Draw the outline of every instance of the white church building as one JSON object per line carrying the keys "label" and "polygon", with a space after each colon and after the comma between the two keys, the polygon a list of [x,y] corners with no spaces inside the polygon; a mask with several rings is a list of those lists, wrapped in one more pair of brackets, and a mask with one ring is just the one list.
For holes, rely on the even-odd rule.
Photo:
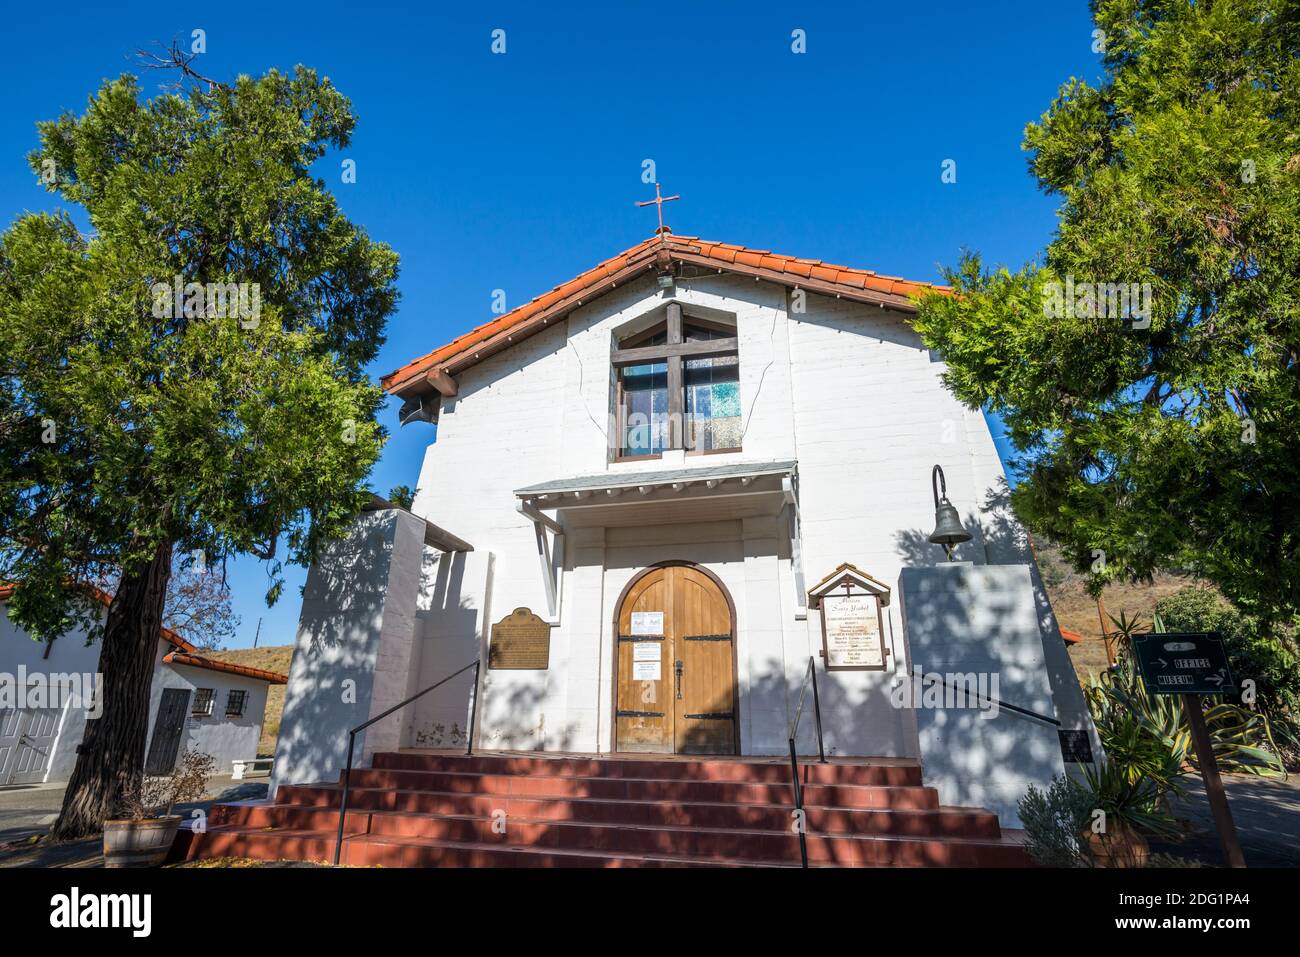
{"label": "white church building", "polygon": [[[789,755],[788,737],[813,663],[826,756],[914,759],[945,804],[983,805],[1012,827],[1023,790],[1101,752],[1023,528],[1007,508],[1007,481],[983,414],[960,404],[942,385],[943,358],[926,348],[911,325],[916,296],[935,287],[866,271],[663,231],[393,372],[382,385],[402,401],[402,426],[427,431],[429,442],[410,511],[380,501],[309,571],[276,759],[274,786],[335,779],[346,758],[348,730],[478,661],[358,736],[357,768],[383,751],[473,747],[476,752],[547,752],[584,755]],[[937,518],[932,469],[937,463],[968,537],[950,557],[929,539]],[[798,752],[818,753],[810,702],[798,723]]]}

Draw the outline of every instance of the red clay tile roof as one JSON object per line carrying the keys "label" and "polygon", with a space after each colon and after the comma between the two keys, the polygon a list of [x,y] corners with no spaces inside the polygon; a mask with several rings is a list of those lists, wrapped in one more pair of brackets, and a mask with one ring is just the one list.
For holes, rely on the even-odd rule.
{"label": "red clay tile roof", "polygon": [[[231,664],[227,667],[225,662],[214,662],[207,658],[200,657],[195,647],[165,625],[159,629],[159,636],[175,649],[161,661],[172,661],[174,655],[181,654],[183,658],[192,658],[205,664],[186,661],[181,664],[194,664],[198,668],[212,667],[214,671],[223,671],[240,670],[238,674],[246,674],[251,677],[262,677],[277,684],[285,684],[290,679],[273,671],[262,671],[258,668],[245,668],[240,664]],[[103,589],[89,583],[83,583],[82,587],[91,597],[103,602],[105,606],[112,605],[113,597]],[[0,603],[12,597],[18,587],[15,583],[0,584]]]}
{"label": "red clay tile roof", "polygon": [[1059,628],[1063,640],[1068,644],[1074,644],[1082,641],[1084,636],[1079,633],[1065,628]]}
{"label": "red clay tile roof", "polygon": [[405,395],[425,390],[425,375],[438,369],[455,373],[533,333],[586,301],[646,272],[668,268],[675,261],[748,275],[816,292],[912,312],[916,309],[912,296],[929,291],[949,292],[949,287],[879,275],[874,272],[772,253],[767,251],[666,233],[646,240],[544,294],[384,376],[381,381],[387,392]]}
{"label": "red clay tile roof", "polygon": [[194,667],[237,674],[277,684],[287,684],[287,676],[277,673],[230,662],[220,661],[176,650],[165,656],[163,660],[168,663],[188,665]]}

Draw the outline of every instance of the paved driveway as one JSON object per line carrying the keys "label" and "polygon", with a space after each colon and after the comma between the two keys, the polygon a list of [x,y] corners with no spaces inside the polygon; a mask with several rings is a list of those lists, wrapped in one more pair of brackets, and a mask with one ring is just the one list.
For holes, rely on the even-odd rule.
{"label": "paved driveway", "polygon": [[0,786],[0,844],[15,840],[47,830],[57,816],[62,804],[64,793],[64,785]]}
{"label": "paved driveway", "polygon": [[[101,840],[98,836],[90,840],[54,845],[47,844],[29,845],[19,842],[46,833],[61,809],[65,787],[61,785],[0,787],[0,867],[27,866],[101,866]],[[178,813],[187,814],[191,810],[226,801],[265,798],[268,778],[262,777],[235,782],[228,774],[211,778],[207,792],[202,800],[177,806]]]}
{"label": "paved driveway", "polygon": [[[1230,809],[1248,867],[1300,867],[1300,774],[1293,774],[1285,781],[1242,775],[1224,775],[1224,782]],[[1202,781],[1199,775],[1188,775],[1187,780],[1187,796],[1175,810],[1177,816],[1190,819],[1198,829],[1191,839],[1170,850],[1180,856],[1193,857],[1210,866],[1222,866],[1223,856]]]}

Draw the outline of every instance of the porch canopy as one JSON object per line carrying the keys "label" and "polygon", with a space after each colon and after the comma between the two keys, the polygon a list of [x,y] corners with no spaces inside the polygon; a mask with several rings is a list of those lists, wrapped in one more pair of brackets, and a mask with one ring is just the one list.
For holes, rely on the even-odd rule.
{"label": "porch canopy", "polygon": [[[727,520],[778,515],[787,506],[792,561],[799,610],[807,608],[803,582],[797,487],[797,462],[793,460],[628,472],[613,472],[547,481],[515,490],[518,511],[534,522],[551,617],[557,619],[559,608],[557,589],[563,535],[567,528],[637,526]],[[553,542],[547,543],[546,531],[552,532]]]}
{"label": "porch canopy", "polygon": [[596,475],[548,481],[514,491],[524,510],[563,510],[563,524],[569,527],[622,526],[724,520],[777,514],[793,494],[797,463],[792,461],[761,463],[737,463],[689,468],[633,472],[607,472]]}

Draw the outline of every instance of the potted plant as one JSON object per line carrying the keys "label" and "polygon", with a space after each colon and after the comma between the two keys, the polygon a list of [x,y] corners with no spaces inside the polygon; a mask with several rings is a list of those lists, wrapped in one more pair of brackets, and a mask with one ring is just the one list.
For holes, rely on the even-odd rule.
{"label": "potted plant", "polygon": [[165,860],[177,833],[182,816],[173,813],[176,804],[196,800],[204,793],[215,768],[215,761],[210,755],[200,752],[187,752],[170,775],[158,777],[143,777],[126,791],[121,802],[121,818],[104,821],[103,850],[106,867],[140,867],[157,866]]}
{"label": "potted plant", "polygon": [[1165,791],[1151,778],[1133,778],[1119,762],[1108,760],[1098,766],[1082,765],[1084,781],[1075,785],[1085,791],[1090,802],[1089,819],[1079,842],[1086,848],[1093,863],[1103,867],[1144,867],[1150,855],[1147,836],[1171,839],[1179,833],[1177,823],[1165,808],[1161,799]]}

